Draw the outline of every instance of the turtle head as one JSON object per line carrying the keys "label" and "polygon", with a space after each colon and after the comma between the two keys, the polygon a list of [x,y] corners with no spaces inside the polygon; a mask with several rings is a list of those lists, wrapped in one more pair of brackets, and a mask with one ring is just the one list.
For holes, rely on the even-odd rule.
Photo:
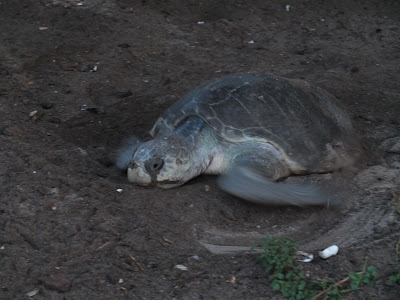
{"label": "turtle head", "polygon": [[164,138],[157,138],[141,144],[133,155],[128,167],[127,175],[130,182],[145,186],[152,185],[164,188],[172,188],[183,184],[200,173],[196,170],[196,166],[191,155],[189,147],[194,145],[189,145],[187,140],[182,140],[173,135]]}

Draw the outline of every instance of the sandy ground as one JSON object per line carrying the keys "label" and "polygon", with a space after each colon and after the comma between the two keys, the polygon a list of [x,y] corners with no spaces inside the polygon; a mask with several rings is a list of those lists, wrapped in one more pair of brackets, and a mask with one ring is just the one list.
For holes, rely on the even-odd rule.
{"label": "sandy ground", "polygon": [[[319,250],[336,243],[340,248],[339,254],[328,260],[317,259],[303,268],[314,278],[328,276],[335,280],[343,279],[348,272],[360,270],[366,256],[382,277],[374,285],[346,295],[346,299],[399,299],[400,288],[385,279],[400,268],[396,255],[395,246],[400,237],[400,216],[392,204],[400,192],[400,18],[400,3],[396,1],[177,1],[139,1],[117,0],[56,1],[2,0],[0,6],[0,299],[28,299],[27,292],[36,291],[32,299],[282,299],[269,288],[264,270],[257,262],[257,254],[247,252],[253,241],[267,235],[294,237],[301,250],[316,254]],[[232,197],[219,190],[214,176],[202,176],[177,189],[141,188],[128,183],[126,177],[113,164],[115,152],[123,138],[133,134],[145,139],[154,122],[164,109],[200,83],[222,75],[249,71],[262,71],[290,78],[302,78],[333,93],[347,108],[363,140],[364,158],[354,169],[328,174],[297,177],[287,181],[316,182],[328,186],[345,197],[343,205],[335,209],[317,208],[262,207]],[[179,263],[189,268],[185,271],[174,268]]]}

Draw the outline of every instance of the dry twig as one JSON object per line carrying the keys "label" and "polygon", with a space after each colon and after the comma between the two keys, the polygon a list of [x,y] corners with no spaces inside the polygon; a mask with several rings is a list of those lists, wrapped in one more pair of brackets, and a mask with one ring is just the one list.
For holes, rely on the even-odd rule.
{"label": "dry twig", "polygon": [[129,255],[133,262],[138,266],[141,271],[144,271],[144,267],[131,255]]}

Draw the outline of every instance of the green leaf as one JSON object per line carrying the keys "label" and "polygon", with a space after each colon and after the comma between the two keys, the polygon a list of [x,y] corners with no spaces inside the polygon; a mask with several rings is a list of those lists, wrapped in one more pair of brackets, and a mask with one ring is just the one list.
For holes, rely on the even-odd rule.
{"label": "green leaf", "polygon": [[358,281],[352,281],[351,284],[351,289],[354,290],[358,289],[360,284],[360,282]]}
{"label": "green leaf", "polygon": [[388,279],[394,283],[398,283],[396,284],[400,285],[400,270],[398,273],[390,276],[389,277]]}
{"label": "green leaf", "polygon": [[271,286],[274,291],[276,291],[280,289],[280,285],[279,282],[275,281],[277,282],[272,283]]}
{"label": "green leaf", "polygon": [[357,274],[356,272],[352,272],[348,274],[349,277],[354,280],[360,280],[361,278],[360,274]]}
{"label": "green leaf", "polygon": [[304,281],[300,281],[300,285],[299,283],[298,288],[301,292],[302,289],[303,291],[306,286],[306,282]]}
{"label": "green leaf", "polygon": [[368,266],[367,271],[368,273],[375,274],[376,272],[376,268],[373,266]]}

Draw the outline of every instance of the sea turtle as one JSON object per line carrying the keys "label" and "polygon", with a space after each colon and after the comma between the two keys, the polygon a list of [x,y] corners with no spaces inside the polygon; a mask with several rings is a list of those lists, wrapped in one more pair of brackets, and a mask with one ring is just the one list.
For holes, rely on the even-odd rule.
{"label": "sea turtle", "polygon": [[201,174],[222,174],[219,179],[219,184],[222,189],[236,196],[255,202],[265,204],[302,205],[326,204],[330,199],[319,187],[312,185],[288,184],[274,182],[291,174],[321,173],[329,172],[352,164],[358,156],[360,148],[356,134],[349,117],[342,109],[333,95],[304,81],[289,79],[267,74],[250,73],[230,75],[215,79],[200,85],[182,98],[163,113],[150,131],[153,140],[126,147],[118,159],[117,166],[127,169],[128,181],[145,186],[152,185],[164,188],[176,187]]}

